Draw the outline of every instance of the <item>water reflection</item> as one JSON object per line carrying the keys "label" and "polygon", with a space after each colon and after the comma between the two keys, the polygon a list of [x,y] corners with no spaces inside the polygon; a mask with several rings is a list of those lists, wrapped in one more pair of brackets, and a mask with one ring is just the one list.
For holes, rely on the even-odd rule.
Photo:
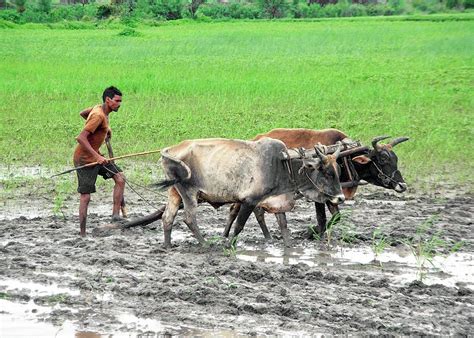
{"label": "water reflection", "polygon": [[[376,261],[373,251],[369,248],[357,248],[339,247],[329,250],[318,250],[314,248],[281,248],[273,246],[269,246],[265,248],[247,247],[237,252],[237,258],[246,261],[272,263],[291,265],[302,263],[312,267],[316,266],[350,270],[363,270],[364,272],[378,274],[382,273],[391,275],[391,279],[394,284],[403,284],[415,280],[419,271],[415,257],[406,248],[388,249],[378,255]],[[433,284],[437,283],[452,287],[460,283],[474,290],[474,255],[470,253],[455,253],[447,256],[438,256],[433,259],[433,266],[427,266],[426,284]]]}

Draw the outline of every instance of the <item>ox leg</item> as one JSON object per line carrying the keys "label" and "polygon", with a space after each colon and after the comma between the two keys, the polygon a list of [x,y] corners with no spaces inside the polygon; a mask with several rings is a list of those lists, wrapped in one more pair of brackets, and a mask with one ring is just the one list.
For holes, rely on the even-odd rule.
{"label": "ox leg", "polygon": [[240,210],[238,214],[236,222],[236,226],[234,228],[234,233],[231,239],[231,243],[240,233],[243,229],[245,224],[256,205],[255,204],[243,203],[240,208]]}
{"label": "ox leg", "polygon": [[264,214],[265,216],[265,211],[261,208],[260,207],[256,207],[254,210],[254,213],[257,220],[263,233],[266,240],[271,240],[271,236],[268,229],[266,224]]}
{"label": "ox leg", "polygon": [[287,247],[291,246],[291,240],[289,231],[287,225],[286,214],[284,213],[276,213],[275,215],[280,228],[281,233],[283,238],[284,244]]}
{"label": "ox leg", "polygon": [[314,239],[315,235],[318,236],[322,236],[326,230],[326,224],[327,220],[326,215],[325,205],[322,203],[315,202],[315,206],[317,222],[317,226],[316,229],[308,229],[308,239]]}
{"label": "ox leg", "polygon": [[199,230],[197,226],[196,213],[197,208],[198,204],[197,196],[197,192],[189,192],[189,195],[183,193],[182,189],[178,188],[183,200],[185,217],[184,216],[184,221],[195,237],[201,245],[205,245],[205,241]]}
{"label": "ox leg", "polygon": [[231,205],[228,220],[223,233],[223,237],[227,238],[229,235],[232,225],[237,217],[238,214],[240,209],[240,203],[235,203]]}
{"label": "ox leg", "polygon": [[168,190],[168,201],[165,209],[163,215],[162,219],[164,232],[164,248],[171,248],[171,234],[173,223],[181,203],[181,197],[175,189],[172,188]]}

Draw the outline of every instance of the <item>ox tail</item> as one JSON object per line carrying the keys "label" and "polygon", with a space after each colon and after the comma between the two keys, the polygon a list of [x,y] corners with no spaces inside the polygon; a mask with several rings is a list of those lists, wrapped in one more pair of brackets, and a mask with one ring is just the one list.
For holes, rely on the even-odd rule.
{"label": "ox tail", "polygon": [[191,170],[188,165],[179,159],[174,157],[170,155],[168,149],[164,149],[161,154],[162,158],[162,165],[168,179],[156,183],[156,186],[163,190],[168,188],[176,184],[189,180],[191,177]]}
{"label": "ox tail", "polygon": [[172,179],[168,180],[164,180],[156,183],[156,184],[153,185],[157,187],[161,190],[165,190],[170,187],[178,183],[180,183],[181,180],[177,179]]}

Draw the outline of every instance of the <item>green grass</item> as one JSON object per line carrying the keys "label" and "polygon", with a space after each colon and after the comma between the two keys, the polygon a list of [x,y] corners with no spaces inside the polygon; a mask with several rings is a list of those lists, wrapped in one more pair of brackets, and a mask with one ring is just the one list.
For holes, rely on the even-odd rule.
{"label": "green grass", "polygon": [[[461,21],[409,21],[378,18],[364,20],[274,21],[168,24],[158,27],[138,27],[139,37],[119,36],[120,30],[104,29],[71,30],[53,29],[37,25],[33,28],[0,29],[0,48],[3,52],[0,67],[0,163],[7,164],[70,166],[76,137],[83,125],[78,111],[99,102],[102,89],[111,84],[118,86],[124,94],[122,110],[111,115],[114,149],[117,155],[159,148],[187,139],[207,137],[249,138],[276,127],[337,128],[365,142],[378,135],[409,136],[412,140],[396,147],[404,176],[413,177],[426,174],[451,176],[457,179],[467,178],[474,163],[471,155],[473,139],[474,19],[474,15],[464,14]],[[129,160],[134,163],[154,162],[159,156]]]}

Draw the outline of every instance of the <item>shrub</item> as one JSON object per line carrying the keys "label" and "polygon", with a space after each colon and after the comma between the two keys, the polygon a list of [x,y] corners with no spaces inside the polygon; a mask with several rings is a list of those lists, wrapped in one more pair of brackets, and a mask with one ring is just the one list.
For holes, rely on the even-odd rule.
{"label": "shrub", "polygon": [[18,12],[21,13],[25,11],[26,9],[26,0],[14,0],[15,5]]}
{"label": "shrub", "polygon": [[466,9],[470,9],[474,8],[474,0],[464,0],[464,6]]}
{"label": "shrub", "polygon": [[98,17],[98,7],[94,5],[88,5],[84,6],[77,4],[79,5],[74,5],[60,6],[53,8],[50,14],[50,22],[56,22],[64,20],[83,20],[89,18]]}
{"label": "shrub", "polygon": [[398,14],[396,15],[402,14],[407,12],[407,5],[405,1],[406,0],[388,0],[387,4],[388,4],[389,7],[393,9],[394,14]]}
{"label": "shrub", "polygon": [[418,10],[423,12],[432,13],[441,12],[445,9],[444,4],[437,0],[413,0],[412,3],[413,7]]}
{"label": "shrub", "polygon": [[11,21],[9,22],[19,23],[20,21],[20,14],[15,10],[1,10],[0,13],[0,20]]}
{"label": "shrub", "polygon": [[370,16],[378,16],[389,15],[393,15],[395,14],[395,10],[389,6],[385,4],[369,4],[367,7],[367,14]]}
{"label": "shrub", "polygon": [[240,19],[255,19],[260,17],[260,10],[258,6],[256,4],[252,3],[242,3],[234,2],[229,5],[229,13],[231,18]]}
{"label": "shrub", "polygon": [[38,10],[45,13],[50,13],[51,9],[52,0],[38,0]]}
{"label": "shrub", "polygon": [[96,16],[98,19],[105,19],[110,17],[113,12],[113,7],[110,5],[101,5],[97,7],[97,11]]}
{"label": "shrub", "polygon": [[230,17],[230,9],[228,5],[221,3],[217,3],[215,4],[205,4],[200,7],[198,11],[198,15],[200,13],[205,16],[210,17],[214,19],[221,19],[223,18]]}
{"label": "shrub", "polygon": [[142,36],[142,33],[141,33],[130,27],[127,27],[122,30],[122,31],[117,34],[120,36],[133,37],[137,37]]}
{"label": "shrub", "polygon": [[286,16],[286,15],[288,8],[288,3],[284,0],[258,0],[258,3],[261,11],[264,17],[271,18],[280,18]]}
{"label": "shrub", "polygon": [[318,17],[340,17],[342,12],[341,7],[339,4],[329,4],[325,6],[320,8],[317,12]]}
{"label": "shrub", "polygon": [[341,12],[341,16],[346,17],[366,16],[367,15],[366,6],[359,4],[352,4],[346,8],[343,8]]}
{"label": "shrub", "polygon": [[184,4],[182,0],[154,0],[154,2],[150,5],[150,9],[154,17],[159,18],[163,18],[169,20],[174,20],[183,18],[182,14],[184,10]]}

